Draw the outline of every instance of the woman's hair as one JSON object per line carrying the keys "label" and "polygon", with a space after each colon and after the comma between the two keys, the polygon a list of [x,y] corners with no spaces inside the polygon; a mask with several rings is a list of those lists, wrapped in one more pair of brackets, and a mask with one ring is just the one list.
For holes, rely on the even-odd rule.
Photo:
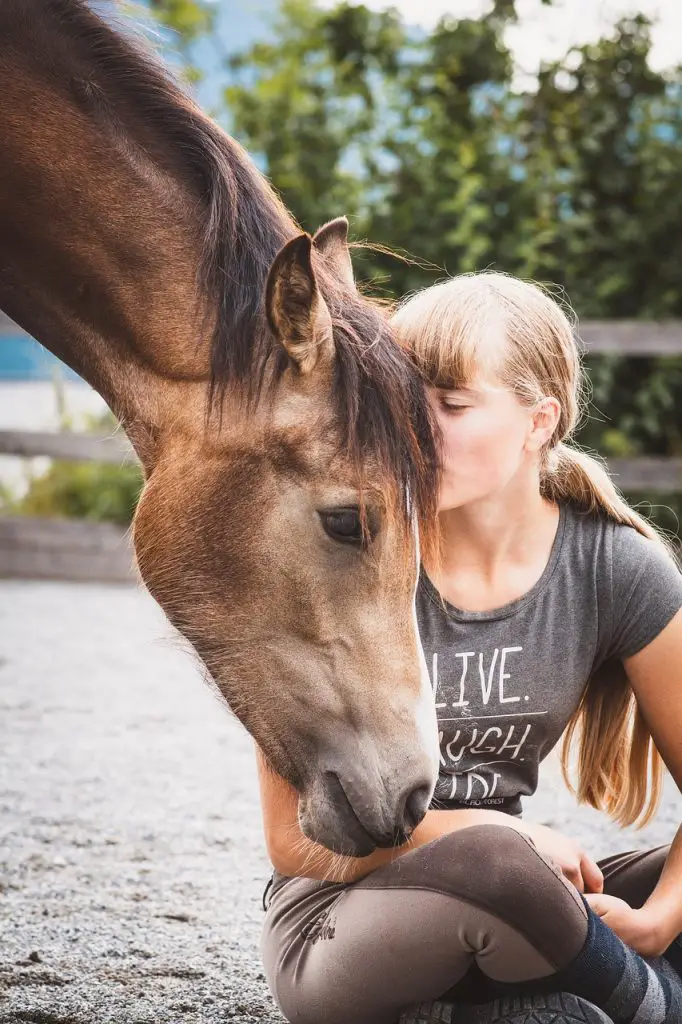
{"label": "woman's hair", "polygon": [[[601,462],[569,443],[580,417],[583,394],[583,377],[573,314],[537,285],[496,272],[461,275],[414,294],[398,306],[392,319],[400,341],[410,349],[429,384],[454,389],[482,376],[512,390],[523,404],[533,406],[547,396],[558,400],[561,410],[555,433],[541,454],[541,492],[549,501],[570,503],[586,513],[598,512],[662,545],[673,556],[666,540],[623,499]],[[563,738],[562,765],[565,780],[581,801],[604,811],[622,825],[647,823],[655,813],[661,796],[663,766],[620,661],[607,661],[592,676]],[[578,745],[577,784],[574,788],[569,779],[571,753],[574,743]]]}

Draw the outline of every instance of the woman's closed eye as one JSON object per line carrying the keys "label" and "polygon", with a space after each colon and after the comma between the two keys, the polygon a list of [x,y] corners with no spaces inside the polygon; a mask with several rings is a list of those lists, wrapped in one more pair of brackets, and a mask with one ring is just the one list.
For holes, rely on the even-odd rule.
{"label": "woman's closed eye", "polygon": [[468,409],[477,404],[477,395],[472,389],[466,388],[454,388],[450,389],[439,389],[437,392],[438,403],[443,411],[449,414],[460,415]]}
{"label": "woman's closed eye", "polygon": [[444,410],[449,413],[460,413],[472,407],[471,404],[453,399],[442,398],[441,401],[441,405]]}

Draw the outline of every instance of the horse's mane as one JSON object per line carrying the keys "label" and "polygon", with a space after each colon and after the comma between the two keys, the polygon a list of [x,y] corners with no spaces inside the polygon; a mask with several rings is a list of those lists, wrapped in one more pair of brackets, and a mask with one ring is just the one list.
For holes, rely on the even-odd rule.
{"label": "horse's mane", "polygon": [[[300,229],[244,150],[202,112],[145,44],[127,32],[113,26],[94,10],[90,0],[1,0],[17,7],[17,19],[31,19],[35,33],[48,32],[51,52],[68,43],[73,65],[72,87],[119,130],[123,117],[150,132],[179,177],[197,194],[201,244],[200,281],[216,311],[211,354],[211,393],[218,396],[233,382],[253,398],[262,386],[266,362],[275,367],[271,379],[278,380],[287,364],[267,327],[263,304],[267,273],[280,247]],[[332,314],[337,355],[335,398],[339,422],[348,451],[361,467],[371,450],[384,472],[396,482],[405,512],[412,504],[422,516],[432,515],[436,502],[437,456],[428,405],[419,375],[408,355],[393,342],[384,311],[340,282],[318,261],[320,286]]]}

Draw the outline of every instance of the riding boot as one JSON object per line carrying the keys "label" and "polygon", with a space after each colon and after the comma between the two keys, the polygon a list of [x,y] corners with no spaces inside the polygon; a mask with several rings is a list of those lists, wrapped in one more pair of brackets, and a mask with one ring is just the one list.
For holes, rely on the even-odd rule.
{"label": "riding boot", "polygon": [[592,1004],[571,994],[557,993],[558,994],[509,996],[482,1004],[442,1001],[421,1003],[404,1011],[399,1019],[399,1024],[612,1024],[611,1018]]}

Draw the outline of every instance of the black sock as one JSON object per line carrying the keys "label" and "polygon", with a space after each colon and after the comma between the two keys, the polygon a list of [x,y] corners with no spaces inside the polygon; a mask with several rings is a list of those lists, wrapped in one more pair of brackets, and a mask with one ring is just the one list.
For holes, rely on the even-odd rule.
{"label": "black sock", "polygon": [[678,936],[668,948],[663,955],[663,959],[669,963],[674,969],[678,976],[682,977],[682,936]]}
{"label": "black sock", "polygon": [[630,948],[588,908],[588,934],[582,950],[570,964],[545,982],[551,981],[552,989],[570,992],[591,1002],[606,1012],[616,1024],[680,1024],[682,1020],[682,981],[675,971],[657,961],[646,961]]}

